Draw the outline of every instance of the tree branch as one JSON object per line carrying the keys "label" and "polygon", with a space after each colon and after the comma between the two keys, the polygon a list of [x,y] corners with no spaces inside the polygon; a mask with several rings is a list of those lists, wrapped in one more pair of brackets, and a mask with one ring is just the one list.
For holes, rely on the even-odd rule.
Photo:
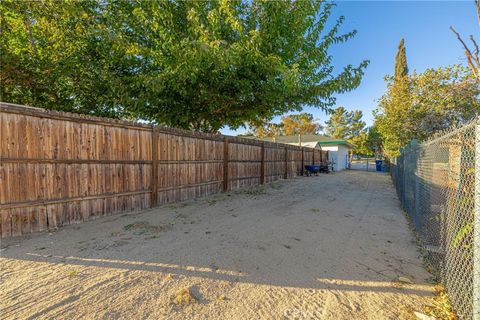
{"label": "tree branch", "polygon": [[[450,28],[462,45],[463,45],[467,59],[469,65],[474,75],[477,79],[479,82],[480,80],[480,66],[478,54],[478,47],[476,43],[473,39],[473,36],[470,37],[473,41],[476,48],[476,54],[474,55],[463,40],[458,32],[452,27],[450,27]],[[476,4],[480,11],[480,7],[478,7],[478,0],[476,0]]]}

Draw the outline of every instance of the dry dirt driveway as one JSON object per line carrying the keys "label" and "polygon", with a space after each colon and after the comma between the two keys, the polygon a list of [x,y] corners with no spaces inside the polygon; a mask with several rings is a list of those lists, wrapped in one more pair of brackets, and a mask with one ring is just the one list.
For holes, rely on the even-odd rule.
{"label": "dry dirt driveway", "polygon": [[[78,225],[65,227],[53,233],[2,241],[0,283],[0,318],[5,319],[257,319],[390,319],[413,318],[413,310],[420,311],[432,294],[432,286],[428,284],[429,275],[423,268],[415,242],[399,204],[389,177],[385,174],[348,171],[314,177],[304,177],[275,183],[264,188],[248,189],[130,214],[106,217]],[[185,305],[175,304],[172,298],[183,289],[188,289],[197,300]],[[413,284],[396,282],[400,276],[412,280]]]}

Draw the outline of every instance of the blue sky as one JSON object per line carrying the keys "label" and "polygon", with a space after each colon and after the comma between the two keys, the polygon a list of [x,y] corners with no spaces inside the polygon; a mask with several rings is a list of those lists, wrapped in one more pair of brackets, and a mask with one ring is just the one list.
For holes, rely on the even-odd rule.
{"label": "blue sky", "polygon": [[[410,71],[422,72],[426,69],[455,64],[466,64],[461,45],[449,29],[451,25],[466,38],[471,34],[478,38],[479,30],[473,1],[338,1],[337,6],[330,18],[332,23],[340,14],[346,17],[342,28],[344,32],[354,29],[358,31],[356,37],[346,43],[332,47],[333,64],[337,71],[347,64],[357,65],[361,61],[365,59],[370,60],[370,64],[360,86],[354,91],[337,96],[337,106],[343,106],[349,110],[359,109],[363,111],[366,123],[371,126],[373,119],[372,112],[376,107],[376,100],[383,94],[385,87],[384,76],[393,73],[394,58],[400,38],[404,38],[406,43],[407,57]],[[324,111],[314,108],[304,108],[322,123],[329,118]],[[228,129],[220,130],[225,134],[235,135],[247,131],[243,129],[233,131]]]}

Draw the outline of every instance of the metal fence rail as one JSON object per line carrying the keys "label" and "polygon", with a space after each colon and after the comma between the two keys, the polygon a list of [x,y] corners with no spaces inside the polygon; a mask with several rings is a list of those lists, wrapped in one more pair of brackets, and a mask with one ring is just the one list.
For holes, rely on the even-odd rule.
{"label": "metal fence rail", "polygon": [[393,160],[391,172],[394,183],[403,207],[412,219],[427,261],[437,278],[444,285],[459,319],[480,319],[480,274],[479,252],[480,248],[480,216],[479,212],[480,196],[480,170],[479,121],[477,120],[465,126],[447,133],[423,144],[417,144],[413,141],[408,147],[402,150],[401,156]]}

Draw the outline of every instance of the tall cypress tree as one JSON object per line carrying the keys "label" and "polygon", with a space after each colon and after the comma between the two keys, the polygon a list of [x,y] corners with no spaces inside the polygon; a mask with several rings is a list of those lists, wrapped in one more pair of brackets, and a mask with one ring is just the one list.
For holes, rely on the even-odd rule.
{"label": "tall cypress tree", "polygon": [[397,80],[401,78],[403,78],[408,75],[408,68],[406,55],[405,44],[403,37],[400,41],[395,59],[394,76],[395,80]]}
{"label": "tall cypress tree", "polygon": [[394,71],[394,75],[389,82],[387,92],[379,102],[379,108],[382,114],[376,118],[376,124],[381,135],[385,154],[389,157],[394,157],[398,155],[401,147],[405,146],[413,138],[412,134],[415,124],[410,121],[409,113],[411,112],[412,104],[410,90],[410,79],[408,75],[408,70],[405,46],[405,42],[402,37],[398,46],[398,50],[395,58]]}

